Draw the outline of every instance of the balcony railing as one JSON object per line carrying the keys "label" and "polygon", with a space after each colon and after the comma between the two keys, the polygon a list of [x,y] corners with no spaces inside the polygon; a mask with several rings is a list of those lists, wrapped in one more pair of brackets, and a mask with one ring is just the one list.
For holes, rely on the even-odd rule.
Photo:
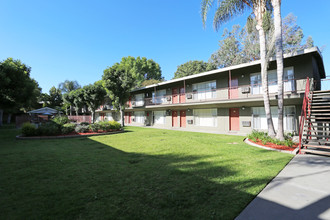
{"label": "balcony railing", "polygon": [[[212,89],[196,90],[189,92],[173,95],[167,95],[148,98],[145,98],[143,104],[136,106],[136,101],[132,107],[148,106],[159,105],[164,105],[186,103],[196,103],[218,101],[246,99],[249,98],[263,98],[263,92],[261,83],[255,83],[257,84],[241,85],[243,86],[221,88],[217,89]],[[288,80],[284,80],[284,94],[290,94],[305,91],[306,79],[290,79]],[[269,94],[277,94],[277,81],[268,81],[269,89]]]}

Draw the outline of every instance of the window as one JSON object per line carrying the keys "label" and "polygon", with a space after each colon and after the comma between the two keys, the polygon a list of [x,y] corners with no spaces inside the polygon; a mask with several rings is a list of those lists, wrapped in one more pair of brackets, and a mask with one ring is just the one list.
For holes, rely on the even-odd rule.
{"label": "window", "polygon": [[144,124],[144,111],[139,111],[134,113],[135,117],[135,122],[138,123]]}
{"label": "window", "polygon": [[165,124],[165,111],[155,111],[153,112],[154,116],[154,124]]}
{"label": "window", "polygon": [[138,94],[136,95],[135,96],[135,105],[138,106],[143,106],[144,104],[144,94]]}
{"label": "window", "polygon": [[113,113],[106,113],[106,118],[109,122],[110,121],[114,120],[112,114]]}
{"label": "window", "polygon": [[195,125],[200,126],[216,127],[217,125],[217,109],[194,109],[193,113],[194,115],[194,119]]}
{"label": "window", "polygon": [[153,103],[158,104],[165,103],[166,101],[166,91],[165,89],[163,90],[156,91],[156,95],[155,92],[152,92],[152,99]]}
{"label": "window", "polygon": [[196,100],[200,100],[216,98],[216,81],[210,81],[201,83],[194,84],[192,85],[193,89],[193,99]]}
{"label": "window", "polygon": [[[284,79],[283,77],[284,85],[284,92],[294,91],[295,90],[294,81],[294,74],[293,67],[289,67],[284,69]],[[252,94],[261,94],[263,93],[262,88],[262,84],[261,75],[260,73],[251,74],[250,78]],[[276,93],[278,92],[277,87],[277,74],[276,70],[269,70],[268,73],[268,81],[269,93]]]}
{"label": "window", "polygon": [[[254,107],[252,108],[253,116],[252,114],[253,120],[253,129],[256,129],[267,130],[268,126],[267,125],[267,121],[264,107]],[[284,130],[287,131],[295,131],[295,107],[293,106],[284,106],[284,120],[283,118],[284,124]],[[275,107],[271,107],[271,111],[275,130],[277,130],[278,122],[278,110],[276,105]]]}

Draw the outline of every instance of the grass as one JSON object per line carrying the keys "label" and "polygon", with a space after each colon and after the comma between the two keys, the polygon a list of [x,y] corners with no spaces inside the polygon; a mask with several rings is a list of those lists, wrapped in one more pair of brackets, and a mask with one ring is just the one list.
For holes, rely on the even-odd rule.
{"label": "grass", "polygon": [[242,142],[242,137],[132,127],[128,127],[126,133],[86,138],[20,141],[13,139],[18,132],[14,129],[0,129],[0,219],[163,219],[234,219],[244,208],[291,159],[291,155],[251,147]]}

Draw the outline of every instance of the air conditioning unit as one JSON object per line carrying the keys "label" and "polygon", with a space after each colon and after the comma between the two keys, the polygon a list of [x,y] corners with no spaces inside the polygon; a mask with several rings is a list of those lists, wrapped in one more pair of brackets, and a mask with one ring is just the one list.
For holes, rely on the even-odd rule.
{"label": "air conditioning unit", "polygon": [[187,99],[192,99],[192,94],[188,94],[186,95]]}
{"label": "air conditioning unit", "polygon": [[187,120],[188,125],[189,124],[193,124],[193,120]]}
{"label": "air conditioning unit", "polygon": [[242,126],[245,127],[251,127],[251,121],[242,121]]}
{"label": "air conditioning unit", "polygon": [[167,101],[171,101],[171,97],[169,95],[167,98]]}
{"label": "air conditioning unit", "polygon": [[250,93],[250,87],[243,87],[242,86],[241,91],[243,94],[248,93]]}

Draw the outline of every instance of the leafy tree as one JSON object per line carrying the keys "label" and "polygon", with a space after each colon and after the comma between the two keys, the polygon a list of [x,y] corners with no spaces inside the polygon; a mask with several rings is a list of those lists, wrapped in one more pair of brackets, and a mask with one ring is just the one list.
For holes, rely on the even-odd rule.
{"label": "leafy tree", "polygon": [[74,91],[74,90],[68,93],[63,94],[64,106],[66,107],[65,110],[66,110],[66,114],[68,114],[67,111],[68,106],[69,108],[71,117],[72,115],[72,106],[76,105],[74,103],[74,98],[75,98],[73,93]]}
{"label": "leafy tree", "polygon": [[146,87],[146,86],[162,82],[162,80],[150,79],[149,80],[145,80],[141,83],[141,87]]}
{"label": "leafy tree", "polygon": [[[259,36],[260,55],[261,65],[261,71],[264,102],[265,111],[267,119],[268,127],[268,132],[269,136],[274,137],[275,133],[274,127],[271,115],[269,97],[268,85],[267,64],[267,56],[266,35],[266,31],[270,29],[270,15],[269,10],[271,9],[270,0],[261,0],[257,1],[251,0],[219,0],[217,6],[213,22],[215,29],[218,30],[221,25],[227,22],[235,16],[242,14],[249,9],[252,9],[257,25],[255,26],[258,32]],[[213,6],[215,0],[202,0],[201,11],[204,27],[209,9]],[[251,16],[249,20],[252,20]]]}
{"label": "leafy tree", "polygon": [[136,82],[136,78],[133,76],[130,65],[125,65],[117,63],[110,67],[104,70],[104,73],[102,78],[104,87],[106,88],[110,96],[113,105],[116,109],[120,111],[121,115],[121,125],[124,126],[124,113],[125,105],[129,98],[131,89],[132,89]]}
{"label": "leafy tree", "polygon": [[56,88],[56,87],[53,86],[49,91],[49,95],[50,107],[55,108],[57,106],[61,107],[60,106],[62,105],[63,101],[62,97],[61,90]]}
{"label": "leafy tree", "polygon": [[130,71],[132,76],[136,79],[135,85],[133,86],[138,87],[140,87],[143,81],[148,80],[154,79],[155,80],[163,80],[163,78],[161,74],[161,70],[160,66],[156,62],[151,59],[148,59],[144,57],[139,57],[135,58],[130,56],[126,57],[123,57],[120,63],[126,69]]}
{"label": "leafy tree", "polygon": [[84,91],[84,99],[87,105],[92,112],[93,120],[93,124],[95,121],[95,112],[97,108],[101,105],[105,98],[106,92],[106,91],[102,84],[102,81],[99,81],[89,85],[83,87]]}
{"label": "leafy tree", "polygon": [[58,87],[59,87],[59,90],[63,93],[68,93],[74,90],[81,88],[81,87],[77,81],[75,81],[65,80],[64,82],[60,83]]}
{"label": "leafy tree", "polygon": [[37,82],[34,79],[30,78],[30,74],[31,68],[23,63],[19,60],[14,60],[12,57],[0,62],[0,126],[2,126],[3,116],[3,112],[7,111],[9,114],[8,120],[10,121],[11,114],[19,110],[20,109],[27,110],[31,108],[36,105],[37,98],[40,94],[40,89]]}
{"label": "leafy tree", "polygon": [[186,76],[197,74],[203,72],[212,70],[216,69],[216,66],[213,64],[202,61],[198,61],[197,60],[193,61],[189,61],[185,63],[178,66],[177,70],[174,74],[174,79]]}
{"label": "leafy tree", "polygon": [[80,109],[84,106],[85,102],[84,93],[85,93],[83,88],[79,88],[79,89],[74,90],[69,93],[73,98],[73,102],[77,117],[79,114],[79,109]]}

